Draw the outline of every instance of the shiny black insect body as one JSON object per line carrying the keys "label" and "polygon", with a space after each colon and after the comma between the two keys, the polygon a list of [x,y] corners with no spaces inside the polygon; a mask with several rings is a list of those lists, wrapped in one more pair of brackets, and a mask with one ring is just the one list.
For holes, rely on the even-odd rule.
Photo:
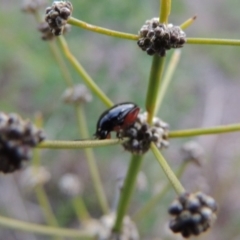
{"label": "shiny black insect body", "polygon": [[125,102],[123,103],[117,104],[102,113],[97,123],[97,129],[95,134],[96,138],[101,139],[106,139],[111,137],[110,134],[111,131],[115,131],[118,133],[120,130],[125,128],[131,125],[136,121],[140,108],[135,104],[131,102]]}

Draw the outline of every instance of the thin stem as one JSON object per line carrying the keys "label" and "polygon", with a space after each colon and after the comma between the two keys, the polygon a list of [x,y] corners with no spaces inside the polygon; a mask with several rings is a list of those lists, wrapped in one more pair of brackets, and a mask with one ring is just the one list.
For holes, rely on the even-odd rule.
{"label": "thin stem", "polygon": [[165,57],[160,57],[156,55],[153,58],[150,75],[148,88],[147,92],[146,105],[146,109],[148,113],[148,123],[151,123],[153,118],[155,115],[157,108],[157,101],[159,90],[160,85],[162,77],[164,66],[165,61]]}
{"label": "thin stem", "polygon": [[78,230],[71,229],[57,228],[46,226],[29,223],[22,221],[8,218],[0,216],[0,225],[3,227],[20,230],[22,231],[31,232],[44,235],[48,235],[64,237],[78,237],[84,240],[88,240],[87,239],[91,240],[95,239],[94,237],[87,232]]}
{"label": "thin stem", "polygon": [[73,81],[71,75],[67,66],[57,45],[56,42],[57,41],[47,41],[49,42],[49,46],[52,53],[55,59],[59,66],[59,68],[62,73],[64,79],[68,87],[71,87],[73,85]]}
{"label": "thin stem", "polygon": [[196,20],[197,16],[192,17],[190,18],[180,25],[180,28],[183,30],[187,28],[192,25],[192,23]]}
{"label": "thin stem", "polygon": [[[50,204],[48,200],[48,198],[42,185],[40,184],[35,187],[35,191],[37,196],[38,201],[44,214],[46,220],[49,225],[54,227],[58,227],[59,225],[57,219],[55,217]],[[56,239],[62,239],[64,238],[60,237],[56,236]]]}
{"label": "thin stem", "polygon": [[[152,211],[154,208],[160,201],[165,195],[167,193],[171,186],[171,184],[169,181],[165,186],[159,193],[154,196],[138,211],[132,216],[133,221],[139,221],[143,219],[144,219],[144,217],[148,215],[150,211]],[[176,175],[179,179],[180,178],[185,170],[187,165],[188,165],[189,161],[184,161],[179,168],[176,173]]]}
{"label": "thin stem", "polygon": [[39,12],[40,11],[34,11],[34,13],[33,14],[37,22],[40,23],[42,21],[42,17]]}
{"label": "thin stem", "polygon": [[186,41],[186,43],[191,44],[200,44],[215,45],[219,45],[236,46],[240,46],[240,40],[224,39],[205,38],[187,38]]}
{"label": "thin stem", "polygon": [[[41,160],[40,153],[39,149],[34,149],[33,154],[32,166],[36,167],[36,168],[40,167],[41,163]],[[43,127],[43,118],[41,113],[39,112],[35,114],[35,117],[34,122],[36,126],[36,127],[41,128]]]}
{"label": "thin stem", "polygon": [[[109,212],[109,206],[107,200],[106,195],[104,191],[103,186],[98,169],[93,151],[89,148],[85,149],[85,151],[88,163],[90,172],[98,199],[103,212],[106,214]],[[80,106],[76,106],[76,114],[77,116],[80,133],[81,134],[83,138],[88,138],[89,136],[85,114],[85,112],[83,108],[83,106],[79,105]]]}
{"label": "thin stem", "polygon": [[171,131],[169,134],[169,138],[188,137],[196,136],[201,135],[218,134],[232,132],[240,131],[240,124],[232,124],[228,125],[218,126],[210,128],[192,129],[183,130]]}
{"label": "thin stem", "polygon": [[97,26],[90,24],[75,18],[71,17],[70,17],[68,21],[69,24],[82,28],[86,29],[90,31],[96,32],[102,34],[110,36],[115,37],[132,40],[138,40],[139,38],[139,36],[138,35],[130,34],[122,32],[120,32]]}
{"label": "thin stem", "polygon": [[61,36],[58,38],[62,49],[65,55],[74,67],[78,73],[82,78],[88,86],[99,98],[106,106],[110,107],[114,104],[112,102],[103,92],[96,84],[92,79],[81,65],[70,51],[66,42],[63,36]]}
{"label": "thin stem", "polygon": [[89,214],[85,204],[81,196],[77,196],[73,198],[72,201],[73,206],[78,217],[80,224],[82,221],[86,221],[90,219],[91,219],[91,218]]}
{"label": "thin stem", "polygon": [[119,233],[121,230],[124,217],[125,216],[129,206],[130,200],[132,196],[135,184],[137,177],[139,171],[143,160],[143,156],[133,155],[132,156],[132,157],[124,183],[123,187],[119,201],[116,220],[113,229],[113,231]]}
{"label": "thin stem", "polygon": [[170,14],[171,10],[171,0],[161,0],[160,3],[160,18],[159,18],[161,23],[163,23],[167,24],[168,22],[168,18]]}
{"label": "thin stem", "polygon": [[36,192],[37,197],[43,212],[47,222],[48,222],[49,225],[54,226],[58,226],[58,223],[53,213],[52,209],[42,185],[37,185],[35,190]]}
{"label": "thin stem", "polygon": [[58,149],[80,149],[84,148],[101,147],[107,146],[120,144],[128,140],[128,139],[108,139],[104,140],[88,140],[70,141],[61,141],[51,140],[45,141],[36,146],[37,148]]}
{"label": "thin stem", "polygon": [[[37,184],[35,188],[34,188],[39,204],[40,205],[47,223],[51,226],[57,227],[58,225],[57,219],[55,217],[50,204],[46,193],[42,184]],[[32,165],[37,172],[41,164],[40,150],[39,149],[35,149],[33,158]],[[38,128],[42,128],[43,124],[43,121],[42,116],[40,113],[35,115],[35,124]],[[54,237],[57,239],[62,239],[64,238],[58,237]]]}
{"label": "thin stem", "polygon": [[171,80],[179,61],[181,53],[181,50],[175,50],[172,55],[170,59],[169,63],[163,78],[161,86],[159,90],[159,92],[157,96],[156,108],[159,112],[160,106],[161,108],[162,101],[166,93],[166,91],[169,85]]}
{"label": "thin stem", "polygon": [[177,194],[181,194],[185,192],[185,191],[184,187],[183,187],[178,179],[175,175],[171,168],[170,167],[167,162],[162,155],[154,143],[151,143],[151,149],[153,152],[157,160],[161,166],[165,174],[169,180],[170,182]]}

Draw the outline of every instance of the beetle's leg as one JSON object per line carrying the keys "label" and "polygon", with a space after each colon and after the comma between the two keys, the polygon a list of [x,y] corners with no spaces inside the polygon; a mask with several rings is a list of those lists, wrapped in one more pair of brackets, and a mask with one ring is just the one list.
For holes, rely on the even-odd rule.
{"label": "beetle's leg", "polygon": [[123,137],[123,132],[124,131],[120,130],[116,132],[116,137],[121,140],[123,140],[124,136]]}

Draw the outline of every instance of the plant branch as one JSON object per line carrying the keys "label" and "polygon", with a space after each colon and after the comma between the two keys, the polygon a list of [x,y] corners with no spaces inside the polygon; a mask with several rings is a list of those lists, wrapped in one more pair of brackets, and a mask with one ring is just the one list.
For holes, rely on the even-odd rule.
{"label": "plant branch", "polygon": [[62,73],[64,79],[68,87],[72,87],[73,85],[73,81],[71,75],[67,66],[59,49],[57,45],[56,41],[48,41],[50,49],[55,59],[59,66],[59,68]]}
{"label": "plant branch", "polygon": [[172,79],[172,77],[178,64],[180,58],[181,52],[182,51],[178,49],[174,51],[169,61],[166,71],[162,80],[161,86],[158,93],[156,103],[156,109],[158,112],[161,106],[162,102],[162,101],[166,93],[168,87]]}
{"label": "plant branch", "polygon": [[70,141],[60,141],[52,140],[44,141],[35,147],[38,147],[36,148],[53,149],[80,149],[84,148],[101,147],[107,146],[120,144],[128,140],[127,138],[123,139],[115,139],[97,140],[88,140]]}
{"label": "plant branch", "polygon": [[174,131],[170,131],[168,137],[169,135],[169,138],[188,137],[196,136],[201,135],[219,134],[224,133],[240,131],[240,124],[229,124],[231,125],[215,126],[217,127],[208,128],[204,128],[198,129],[200,128],[194,129],[180,130]]}
{"label": "plant branch", "polygon": [[[38,149],[34,149],[33,154],[32,162],[32,166],[37,168],[40,167],[41,163],[40,150]],[[34,122],[37,128],[41,129],[42,127],[43,129],[43,118],[41,113],[39,112],[35,114],[34,118]]]}
{"label": "plant branch", "polygon": [[47,196],[44,190],[42,185],[37,185],[35,189],[36,194],[40,205],[44,214],[45,218],[47,222],[50,226],[58,227],[59,226],[57,221],[56,217],[55,217],[50,204],[48,200]]}
{"label": "plant branch", "polygon": [[[89,168],[93,182],[98,199],[103,212],[105,214],[109,213],[109,207],[103,187],[103,186],[95,158],[92,148],[88,148],[84,150],[87,158]],[[85,114],[85,112],[82,105],[78,105],[77,107],[76,105],[76,114],[77,116],[79,129],[81,134],[83,138],[88,138],[89,136]]]}
{"label": "plant branch", "polygon": [[82,28],[86,29],[90,31],[96,32],[102,34],[114,37],[116,37],[131,40],[138,40],[139,38],[139,36],[138,35],[130,34],[122,32],[120,32],[97,26],[90,24],[75,18],[71,17],[70,17],[68,21],[68,25],[69,24]]}
{"label": "plant branch", "polygon": [[168,18],[170,14],[171,10],[171,0],[161,0],[160,3],[160,23],[164,23],[167,24],[168,22]]}
{"label": "plant branch", "polygon": [[[139,221],[143,219],[148,213],[154,209],[154,208],[160,201],[165,195],[171,187],[172,186],[170,182],[168,182],[165,186],[159,193],[154,196],[138,211],[132,216],[132,219],[135,221]],[[179,168],[176,173],[176,175],[179,179],[180,178],[185,170],[187,165],[188,165],[189,161],[184,161]]]}
{"label": "plant branch", "polygon": [[30,223],[18,220],[8,218],[0,216],[0,225],[3,227],[20,230],[22,231],[31,232],[44,235],[48,235],[64,237],[76,237],[80,238],[84,240],[91,240],[95,239],[94,237],[87,232],[78,230],[71,229],[57,228],[40,225]]}
{"label": "plant branch", "polygon": [[[42,184],[40,183],[38,184],[37,184],[35,188],[34,188],[37,199],[44,215],[46,221],[49,225],[55,227],[59,227],[58,222],[53,212],[46,193]],[[39,149],[35,149],[34,152],[32,164],[32,168],[37,171],[41,164],[40,150]],[[38,128],[42,128],[43,126],[43,119],[41,114],[39,113],[35,115],[35,124]],[[56,236],[55,235],[55,239],[63,239],[63,238]]]}
{"label": "plant branch", "polygon": [[82,78],[87,85],[99,98],[107,107],[111,107],[113,104],[112,102],[103,92],[96,84],[92,79],[81,65],[70,51],[66,42],[63,36],[61,36],[58,38],[62,49],[65,55],[76,70],[78,73]]}
{"label": "plant branch", "polygon": [[161,166],[163,170],[170,182],[177,194],[181,194],[185,192],[185,191],[184,187],[183,187],[178,179],[175,175],[171,168],[170,167],[167,162],[162,155],[154,143],[151,143],[151,149],[153,152],[157,160]]}
{"label": "plant branch", "polygon": [[130,200],[132,196],[135,184],[137,177],[139,171],[143,160],[143,156],[136,155],[132,155],[132,157],[124,183],[121,193],[118,206],[116,220],[113,229],[113,231],[117,233],[121,232],[122,224],[124,217],[125,216],[129,206]]}
{"label": "plant branch", "polygon": [[162,78],[163,71],[165,62],[165,57],[159,57],[158,55],[154,55],[152,62],[151,70],[150,75],[148,88],[147,92],[146,105],[146,109],[148,113],[148,123],[151,124],[152,120],[155,115],[157,108],[157,101],[159,90],[160,85]]}
{"label": "plant branch", "polygon": [[202,44],[211,45],[219,45],[236,46],[240,46],[240,40],[224,39],[207,38],[187,38],[186,41],[186,43],[191,44],[200,44],[204,45]]}
{"label": "plant branch", "polygon": [[183,31],[184,30],[190,26],[191,24],[192,26],[192,23],[196,20],[197,16],[192,17],[190,18],[180,25],[180,27]]}
{"label": "plant branch", "polygon": [[90,219],[91,219],[91,218],[85,204],[81,195],[80,195],[73,197],[72,202],[74,208],[80,223],[84,221],[86,221]]}

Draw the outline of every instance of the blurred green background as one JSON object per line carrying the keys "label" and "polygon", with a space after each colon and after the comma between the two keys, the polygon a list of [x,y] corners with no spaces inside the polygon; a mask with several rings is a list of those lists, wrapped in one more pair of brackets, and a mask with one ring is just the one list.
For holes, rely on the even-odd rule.
{"label": "blurred green background", "polygon": [[[60,71],[51,53],[48,43],[41,40],[34,17],[21,11],[21,1],[0,0],[0,111],[18,113],[24,118],[34,119],[36,113],[41,111],[44,121],[44,128],[48,139],[79,139],[76,119],[72,107],[64,104],[61,100],[61,96],[66,86]],[[181,59],[158,116],[170,124],[170,130],[213,126],[223,124],[238,123],[240,118],[239,104],[240,100],[240,70],[239,65],[240,47],[190,45],[186,44],[182,52]],[[144,110],[145,99],[151,62],[151,58],[139,49],[136,42],[113,38],[74,27],[66,37],[69,47],[89,74],[109,97],[115,102],[134,101]],[[194,138],[204,147],[206,154],[206,161],[201,168],[194,166],[188,167],[182,179],[183,185],[190,191],[202,190],[215,198],[220,206],[218,219],[213,228],[198,239],[215,240],[240,239],[240,229],[239,177],[240,153],[239,149],[240,133],[229,134]],[[240,21],[239,8],[240,4],[238,0],[184,1],[174,0],[172,4],[172,11],[169,22],[177,25],[197,14],[197,21],[186,31],[187,37],[240,38],[239,25]],[[83,151],[63,150],[45,150],[42,154],[42,163],[49,168],[52,177],[46,188],[51,203],[61,226],[77,226],[77,219],[69,200],[58,189],[58,181],[64,173],[73,172],[79,175],[85,187],[84,196],[88,209],[94,217],[99,218],[101,214],[89,173]],[[136,34],[145,20],[158,16],[159,1],[154,0],[118,0],[112,1],[82,0],[72,2],[74,9],[73,16],[87,22],[112,29]],[[0,211],[2,215],[37,223],[44,223],[44,219],[33,192],[27,191],[19,182],[23,171],[10,175],[0,175]],[[130,156],[119,146],[93,150],[96,154],[99,169],[110,204],[113,204],[117,185],[117,178],[124,176]],[[172,236],[167,230],[167,205],[176,195],[172,189],[155,210],[137,223],[142,239],[179,239],[179,236]],[[151,153],[146,155],[142,170],[146,177],[146,186],[137,190],[133,198],[130,214],[138,209],[159,189],[166,183],[166,179]],[[176,170],[181,162],[180,148],[182,144],[191,139],[171,139],[169,148],[163,152],[171,166]],[[94,134],[96,122],[100,114],[105,110],[105,106],[94,96],[93,101],[85,108],[88,121],[90,134]],[[9,240],[46,239],[50,238],[0,228],[0,238]],[[82,83],[82,80],[76,73],[72,66],[68,64],[75,83]]]}

